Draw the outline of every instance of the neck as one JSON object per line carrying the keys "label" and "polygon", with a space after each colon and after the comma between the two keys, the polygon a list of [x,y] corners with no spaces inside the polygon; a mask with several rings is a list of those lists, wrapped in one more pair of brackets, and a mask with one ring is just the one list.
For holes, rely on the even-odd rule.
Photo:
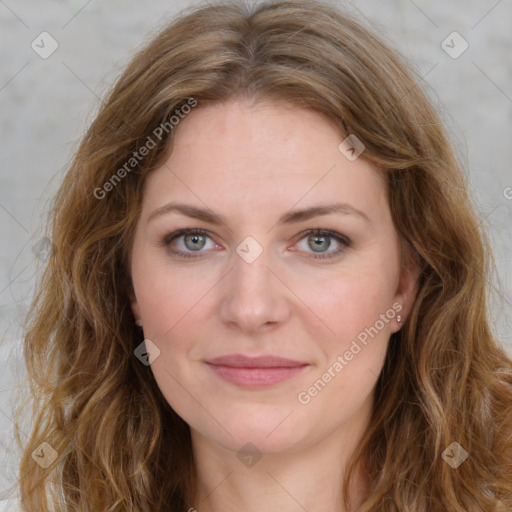
{"label": "neck", "polygon": [[350,508],[345,508],[342,484],[348,459],[357,445],[369,420],[370,408],[355,421],[336,430],[327,437],[315,443],[277,453],[263,453],[258,461],[248,459],[248,465],[243,464],[235,452],[209,440],[196,431],[192,429],[192,442],[198,477],[198,494],[191,507],[191,512],[228,512],[246,510],[257,512],[296,512],[321,510],[325,512],[350,512],[356,509],[368,492],[368,480],[361,466],[357,467],[349,486],[351,502]]}

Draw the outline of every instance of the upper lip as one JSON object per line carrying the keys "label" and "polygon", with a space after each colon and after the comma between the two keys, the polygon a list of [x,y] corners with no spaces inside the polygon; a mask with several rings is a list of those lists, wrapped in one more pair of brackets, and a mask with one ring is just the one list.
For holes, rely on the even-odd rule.
{"label": "upper lip", "polygon": [[239,368],[254,368],[293,367],[304,366],[309,363],[306,363],[277,356],[271,355],[266,355],[254,357],[251,357],[239,354],[232,354],[219,357],[206,361],[208,364]]}

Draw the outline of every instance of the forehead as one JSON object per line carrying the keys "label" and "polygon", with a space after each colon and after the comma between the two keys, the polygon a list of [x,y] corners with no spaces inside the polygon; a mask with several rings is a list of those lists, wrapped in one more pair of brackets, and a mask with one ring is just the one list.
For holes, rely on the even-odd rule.
{"label": "forehead", "polygon": [[246,100],[233,100],[196,107],[176,128],[172,152],[167,162],[148,176],[143,209],[160,206],[173,199],[187,200],[207,206],[216,211],[230,211],[250,214],[279,213],[296,205],[302,207],[321,202],[350,202],[354,207],[378,214],[379,209],[386,208],[384,179],[380,172],[361,158],[351,162],[339,151],[338,146],[346,136],[330,122],[314,112],[283,102],[250,102]]}

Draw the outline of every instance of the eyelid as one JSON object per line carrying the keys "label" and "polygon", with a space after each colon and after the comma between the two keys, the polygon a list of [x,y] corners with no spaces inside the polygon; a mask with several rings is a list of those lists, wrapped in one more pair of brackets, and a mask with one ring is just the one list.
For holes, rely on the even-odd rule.
{"label": "eyelid", "polygon": [[191,234],[199,234],[207,236],[213,239],[210,233],[206,230],[199,228],[185,228],[173,232],[166,235],[162,240],[162,245],[168,245],[172,241],[180,236]]}
{"label": "eyelid", "polygon": [[[333,238],[345,248],[323,253],[317,253],[311,252],[309,256],[303,256],[309,259],[324,260],[338,256],[347,249],[352,246],[352,240],[348,237],[338,232],[318,227],[308,229],[296,235],[294,245],[310,235],[325,236]],[[197,256],[193,256],[194,252],[186,252],[168,249],[174,240],[182,236],[193,234],[203,235],[211,239],[217,245],[219,245],[209,231],[199,228],[184,228],[165,235],[159,245],[167,248],[169,252],[178,257],[189,258],[200,258],[205,251],[196,251]]]}
{"label": "eyelid", "polygon": [[304,256],[304,258],[316,260],[325,260],[338,257],[352,246],[352,240],[345,235],[331,230],[318,227],[309,229],[302,232],[297,235],[295,244],[299,242],[309,235],[326,236],[330,238],[333,238],[344,247],[343,248],[323,253],[318,253],[310,252],[308,256]]}

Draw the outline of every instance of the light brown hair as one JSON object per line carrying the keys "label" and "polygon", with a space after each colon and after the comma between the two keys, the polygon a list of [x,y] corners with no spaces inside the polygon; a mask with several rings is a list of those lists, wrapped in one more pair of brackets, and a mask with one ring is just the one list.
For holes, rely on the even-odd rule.
{"label": "light brown hair", "polygon": [[[233,3],[202,7],[177,18],[136,55],[109,94],[83,140],[56,197],[50,224],[53,250],[35,296],[24,345],[34,425],[20,464],[19,482],[23,506],[29,511],[183,511],[194,506],[196,487],[189,428],[164,399],[150,370],[133,355],[143,336],[134,323],[128,298],[131,289],[128,260],[147,175],[163,163],[172,149],[173,130],[155,142],[156,146],[100,198],[97,193],[161,125],[193,97],[198,106],[239,96],[291,102],[314,111],[336,124],[344,134],[355,134],[367,147],[362,157],[380,169],[386,179],[390,210],[401,240],[412,247],[421,267],[416,301],[405,326],[391,337],[385,365],[378,381],[372,420],[352,461],[352,468],[361,460],[371,480],[371,489],[359,512],[512,511],[512,362],[489,329],[487,299],[490,251],[467,194],[465,181],[438,116],[399,55],[346,13],[322,3],[299,0],[256,4],[251,7]],[[456,440],[470,455],[455,471],[443,460],[442,451]],[[30,454],[45,440],[59,455],[47,470],[36,464]],[[343,484],[348,495],[350,472]]]}

